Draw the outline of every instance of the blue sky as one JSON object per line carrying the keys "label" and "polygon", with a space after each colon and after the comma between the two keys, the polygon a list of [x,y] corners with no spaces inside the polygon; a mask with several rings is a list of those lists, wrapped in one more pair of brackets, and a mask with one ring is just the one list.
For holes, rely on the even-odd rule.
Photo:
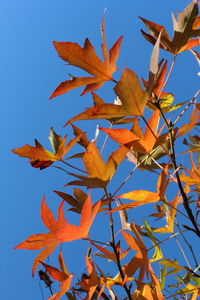
{"label": "blue sky", "polygon": [[[52,167],[41,171],[30,167],[26,159],[18,158],[10,150],[28,143],[33,145],[34,138],[38,139],[42,145],[49,147],[48,137],[50,126],[59,134],[72,136],[71,129],[61,128],[67,120],[87,107],[91,105],[91,95],[79,96],[83,88],[77,89],[50,101],[48,99],[53,91],[61,81],[65,80],[67,73],[80,74],[75,68],[69,67],[59,58],[53,46],[52,41],[72,41],[83,45],[84,39],[88,37],[99,55],[101,42],[100,27],[102,15],[106,7],[106,28],[108,45],[112,46],[119,36],[124,35],[118,66],[121,72],[125,65],[134,70],[141,77],[147,78],[152,46],[145,41],[140,33],[140,29],[144,27],[138,15],[166,26],[170,34],[172,30],[171,11],[176,12],[183,9],[190,1],[178,1],[170,0],[164,1],[154,0],[150,1],[114,0],[89,1],[45,0],[41,1],[9,0],[1,0],[0,8],[0,23],[1,41],[0,54],[1,76],[1,141],[2,145],[1,166],[2,202],[1,217],[1,232],[2,242],[0,259],[1,265],[1,297],[6,300],[15,299],[42,299],[38,276],[32,279],[31,274],[32,262],[36,255],[35,251],[12,250],[14,246],[30,235],[36,233],[42,233],[46,231],[40,219],[39,210],[42,197],[45,193],[50,207],[55,211],[59,203],[60,199],[54,195],[53,190],[72,191],[62,188],[70,179]],[[176,66],[169,82],[167,90],[175,93],[175,101],[179,102],[190,99],[198,89],[199,79],[197,75],[198,66],[193,56],[189,53],[183,53],[178,58]],[[75,268],[84,267],[82,258],[79,263],[75,257],[81,257],[85,248],[76,250],[75,244],[66,246],[67,267],[73,272],[73,259],[76,260]],[[113,99],[112,85],[107,84],[97,92],[104,99],[109,101]],[[76,123],[85,130],[90,128],[92,137],[97,123],[106,125],[100,122]],[[171,59],[164,51],[160,56]],[[43,291],[47,299],[48,294],[43,285]],[[120,72],[115,75],[119,79]]]}

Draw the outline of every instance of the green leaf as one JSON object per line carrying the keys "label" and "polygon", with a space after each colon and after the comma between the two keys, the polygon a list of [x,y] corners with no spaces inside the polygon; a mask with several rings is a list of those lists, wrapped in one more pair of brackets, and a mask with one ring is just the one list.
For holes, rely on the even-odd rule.
{"label": "green leaf", "polygon": [[149,237],[151,241],[154,246],[154,252],[151,259],[149,260],[152,262],[159,260],[163,258],[163,255],[160,247],[158,243],[158,239],[153,236],[155,235],[153,235],[151,227],[148,222],[144,219],[144,223],[146,231],[146,235]]}
{"label": "green leaf", "polygon": [[187,103],[190,101],[185,101],[171,106],[165,107],[161,110],[165,113],[173,111],[182,107]]}
{"label": "green leaf", "polygon": [[176,273],[182,270],[185,270],[185,268],[180,266],[177,261],[176,259],[173,261],[172,261],[168,259],[164,259],[161,261],[157,261],[157,263],[161,264],[166,267],[168,268],[172,268],[173,269],[166,274],[168,275],[172,275],[170,274]]}

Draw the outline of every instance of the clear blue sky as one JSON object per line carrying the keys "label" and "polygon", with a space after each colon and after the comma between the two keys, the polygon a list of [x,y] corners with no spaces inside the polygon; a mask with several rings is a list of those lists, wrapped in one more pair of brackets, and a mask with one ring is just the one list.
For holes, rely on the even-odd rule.
{"label": "clear blue sky", "polygon": [[[185,0],[180,1],[168,0],[136,1],[128,0],[124,1],[112,0],[91,1],[44,0],[40,1],[12,0],[1,0],[0,7],[0,28],[1,44],[0,48],[1,84],[1,147],[2,151],[1,160],[1,217],[1,243],[0,266],[1,298],[6,300],[17,299],[23,300],[42,299],[38,276],[32,279],[31,274],[31,267],[37,251],[13,250],[14,246],[32,234],[47,232],[40,219],[39,210],[42,197],[46,193],[49,206],[55,211],[59,203],[60,199],[54,195],[53,190],[61,190],[69,193],[72,189],[64,189],[63,185],[70,180],[65,175],[52,168],[41,171],[30,167],[26,159],[18,158],[10,150],[28,143],[32,145],[35,137],[45,146],[49,146],[47,138],[51,125],[58,134],[63,135],[67,133],[71,136],[71,129],[61,128],[67,120],[91,104],[90,94],[80,98],[81,88],[49,101],[49,96],[61,81],[65,80],[67,73],[79,72],[73,68],[69,67],[58,57],[51,41],[72,41],[83,45],[84,40],[87,36],[100,54],[100,25],[103,12],[106,7],[106,27],[108,46],[112,45],[120,35],[124,35],[118,66],[121,71],[125,65],[134,70],[141,77],[147,77],[150,57],[152,46],[145,41],[140,33],[140,29],[144,27],[138,16],[146,18],[166,26],[171,34],[172,26],[170,13],[184,8],[190,2]],[[198,88],[199,80],[196,74],[199,70],[196,62],[190,53],[183,53],[178,58],[177,64],[170,80],[167,90],[173,89],[177,103],[189,99]],[[73,265],[78,268],[77,257],[82,255],[81,249],[75,250],[76,241],[72,246],[67,244],[65,255],[67,265],[73,273]],[[109,84],[97,92],[106,100],[112,100],[113,96]],[[94,133],[97,122],[90,122],[90,128]],[[161,56],[171,58],[166,52],[161,52]],[[86,129],[86,125],[79,121],[78,125]],[[43,285],[43,291],[47,299],[48,294]],[[83,266],[82,257],[79,264]],[[116,73],[118,79],[120,73]]]}

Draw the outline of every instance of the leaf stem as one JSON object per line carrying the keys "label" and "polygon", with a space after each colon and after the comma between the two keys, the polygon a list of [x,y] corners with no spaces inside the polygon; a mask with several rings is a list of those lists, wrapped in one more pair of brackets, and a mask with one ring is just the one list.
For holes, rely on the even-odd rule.
{"label": "leaf stem", "polygon": [[158,98],[159,99],[163,91],[163,90],[167,83],[174,67],[176,60],[176,55],[174,55],[170,68],[165,80],[163,85],[159,93]]}
{"label": "leaf stem", "polygon": [[68,166],[79,171],[83,173],[87,173],[88,172],[84,171],[83,170],[68,163],[63,160],[60,161],[62,162]]}
{"label": "leaf stem", "polygon": [[[101,149],[100,154],[101,155],[105,147],[109,136],[108,137],[108,133],[105,138]],[[109,129],[111,129],[113,124],[111,122]]]}

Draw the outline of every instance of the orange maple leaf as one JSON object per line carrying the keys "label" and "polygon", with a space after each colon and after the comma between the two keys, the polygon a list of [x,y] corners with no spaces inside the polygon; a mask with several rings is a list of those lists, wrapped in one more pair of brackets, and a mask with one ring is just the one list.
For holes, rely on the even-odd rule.
{"label": "orange maple leaf", "polygon": [[85,193],[81,190],[77,188],[75,188],[74,187],[73,192],[74,197],[69,194],[63,192],[57,191],[53,191],[72,207],[68,209],[68,211],[72,211],[77,213],[80,214],[82,209],[83,205],[87,198],[87,194]]}
{"label": "orange maple leaf", "polygon": [[84,300],[90,300],[100,282],[98,275],[96,273],[94,264],[91,259],[89,259],[86,255],[85,257],[86,265],[88,272],[88,277],[85,273],[84,275],[83,273],[82,280],[76,284],[79,285],[80,285],[81,288],[88,293]]}
{"label": "orange maple leaf", "polygon": [[105,119],[109,120],[113,118],[125,117],[130,116],[142,116],[148,99],[148,92],[143,90],[141,87],[140,82],[135,72],[127,68],[125,68],[123,72],[119,81],[114,88],[114,92],[119,98],[121,102],[121,105],[108,103],[95,103],[94,106],[87,109],[83,112],[72,118],[65,124],[65,126],[75,121],[81,120]]}
{"label": "orange maple leaf", "polygon": [[[95,255],[98,256],[102,257],[106,259],[108,259],[108,261],[113,261],[117,262],[116,254],[115,253],[110,251],[104,247],[101,246],[91,241],[91,244],[96,247],[99,251],[103,253],[103,254],[96,253]],[[122,260],[128,253],[130,249],[130,247],[125,250],[122,253],[120,246],[120,242],[118,242],[118,243],[115,247],[116,252],[118,252],[120,260]]]}
{"label": "orange maple leaf", "polygon": [[[173,13],[172,16],[174,35],[171,40],[164,27],[160,25],[140,17],[149,31],[150,34],[148,34],[142,30],[141,31],[146,40],[153,44],[155,44],[160,32],[162,31],[161,35],[160,44],[160,48],[161,48],[175,55],[199,45],[200,45],[200,39],[199,39],[200,34],[200,30],[197,29],[200,25],[198,14],[198,5],[196,0],[193,0],[184,10],[181,14],[181,12],[178,13],[177,21]],[[197,36],[198,38],[193,38]]]}
{"label": "orange maple leaf", "polygon": [[125,280],[133,275],[139,268],[140,270],[138,280],[138,282],[139,286],[142,282],[145,275],[149,279],[150,265],[148,257],[148,253],[145,245],[138,230],[136,225],[132,222],[131,227],[135,235],[135,237],[132,235],[128,233],[123,230],[122,231],[123,236],[128,245],[132,249],[136,251],[136,253],[129,263],[128,263],[124,266],[122,268],[126,277],[126,279]]}
{"label": "orange maple leaf", "polygon": [[72,173],[67,173],[81,180],[78,180],[70,182],[66,185],[74,185],[86,186],[89,188],[96,188],[100,187],[104,188],[112,178],[118,166],[125,158],[128,151],[126,147],[121,146],[115,151],[111,153],[106,163],[105,164],[99,152],[95,142],[91,142],[87,147],[86,151],[83,156],[83,161],[88,177],[86,176],[76,174]]}
{"label": "orange maple leaf", "polygon": [[34,277],[34,273],[40,262],[44,260],[60,243],[67,242],[79,239],[86,238],[88,235],[90,228],[99,209],[101,203],[99,200],[92,208],[92,203],[89,194],[82,208],[80,219],[80,225],[78,226],[71,224],[65,219],[64,214],[64,200],[60,203],[58,210],[58,222],[54,217],[51,211],[47,206],[45,197],[43,197],[41,208],[41,218],[44,224],[50,231],[50,232],[42,234],[36,234],[32,235],[13,249],[19,249],[36,250],[46,247],[39,254],[35,259],[32,269],[32,274]]}
{"label": "orange maple leaf", "polygon": [[161,200],[164,196],[167,187],[169,182],[169,179],[167,179],[167,171],[168,167],[167,164],[161,173],[158,179],[156,192],[152,192],[144,190],[135,190],[118,196],[115,198],[120,198],[133,200],[133,202],[127,203],[119,206],[115,208],[110,212],[113,212],[118,211],[124,209],[128,209],[143,205],[145,204],[157,202]]}
{"label": "orange maple leaf", "polygon": [[192,155],[190,155],[191,165],[191,170],[188,169],[184,167],[184,168],[187,172],[189,175],[190,176],[184,175],[180,175],[180,177],[181,181],[185,183],[190,186],[193,185],[197,185],[197,188],[200,184],[200,167],[195,165],[194,161],[192,157]]}
{"label": "orange maple leaf", "polygon": [[147,107],[148,107],[152,110],[156,109],[155,103],[159,100],[159,104],[163,111],[164,112],[168,110],[169,109],[169,105],[173,102],[173,94],[163,91],[163,89],[165,85],[165,79],[167,71],[167,60],[165,61],[163,65],[162,66],[163,60],[161,60],[161,61],[158,65],[158,69],[156,74],[153,74],[150,68],[149,77],[147,81],[142,78],[143,83],[145,87],[149,93],[149,100],[151,100],[147,102]]}
{"label": "orange maple leaf", "polygon": [[55,161],[61,161],[68,151],[70,150],[83,134],[80,134],[66,144],[66,141],[67,135],[63,138],[55,133],[51,127],[50,132],[49,139],[54,152],[51,152],[47,150],[35,139],[35,146],[32,146],[27,144],[21,147],[12,150],[14,153],[22,157],[25,157],[30,159],[30,164],[34,167],[38,168],[43,169],[49,166]]}
{"label": "orange maple leaf", "polygon": [[165,299],[162,293],[160,283],[153,270],[151,266],[149,268],[152,281],[150,284],[145,284],[147,283],[140,284],[139,289],[136,290],[132,295],[135,300],[165,300]]}
{"label": "orange maple leaf", "polygon": [[179,137],[185,134],[186,134],[196,126],[199,125],[200,115],[200,106],[199,104],[195,104],[195,106],[190,116],[190,122],[186,124],[183,124],[178,131],[178,133],[177,137]]}
{"label": "orange maple leaf", "polygon": [[136,118],[135,120],[132,127],[131,131],[128,130],[124,128],[117,129],[103,128],[98,128],[103,131],[107,134],[114,140],[118,143],[125,146],[126,147],[131,150],[136,151],[140,153],[146,154],[150,153],[157,140],[157,138],[159,134],[157,130],[159,124],[160,116],[160,112],[157,110],[155,110],[149,120],[144,134],[142,133],[141,129],[138,124],[138,120]]}
{"label": "orange maple leaf", "polygon": [[121,42],[123,37],[120,37],[109,51],[109,54],[107,48],[106,41],[104,25],[104,17],[102,20],[102,38],[103,42],[102,46],[102,50],[104,61],[101,60],[97,55],[89,39],[85,39],[84,47],[82,48],[79,44],[70,42],[53,42],[55,48],[60,58],[72,65],[80,68],[94,76],[92,77],[72,77],[72,79],[62,82],[56,89],[52,94],[49,99],[51,99],[55,97],[63,94],[75,88],[86,85],[84,90],[81,95],[83,95],[88,92],[97,89],[103,85],[106,81],[110,80],[114,81],[112,75],[117,69],[116,64],[119,54]]}
{"label": "orange maple leaf", "polygon": [[60,270],[45,263],[41,262],[41,263],[46,269],[49,274],[53,279],[58,281],[61,282],[60,285],[60,291],[54,294],[47,299],[50,300],[57,300],[61,298],[61,296],[63,296],[70,287],[71,282],[74,274],[69,273],[66,268],[63,257],[62,250],[61,250],[59,254],[58,260],[61,270],[60,272]]}

